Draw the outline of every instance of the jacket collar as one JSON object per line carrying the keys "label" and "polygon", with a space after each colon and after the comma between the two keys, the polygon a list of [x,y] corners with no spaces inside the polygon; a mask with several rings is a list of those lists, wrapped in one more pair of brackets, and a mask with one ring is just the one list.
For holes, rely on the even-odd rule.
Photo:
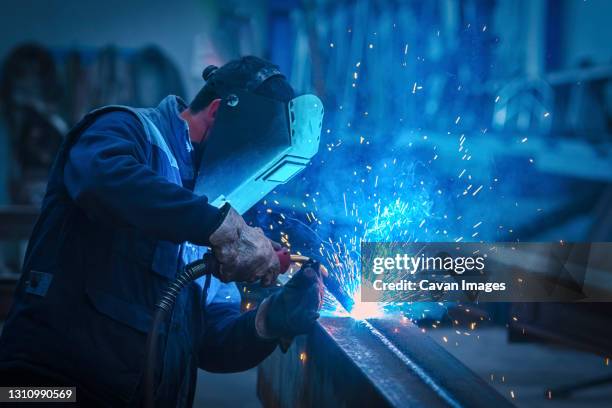
{"label": "jacket collar", "polygon": [[150,111],[150,118],[158,129],[165,139],[176,159],[178,164],[181,177],[184,185],[188,185],[192,184],[195,174],[192,156],[193,146],[189,137],[188,123],[179,115],[183,110],[187,108],[187,104],[179,97],[174,95],[169,95],[162,100],[158,106]]}

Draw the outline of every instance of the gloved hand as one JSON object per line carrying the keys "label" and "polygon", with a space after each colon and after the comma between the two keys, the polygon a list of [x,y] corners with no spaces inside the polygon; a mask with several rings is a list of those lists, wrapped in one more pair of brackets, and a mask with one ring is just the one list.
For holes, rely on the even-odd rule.
{"label": "gloved hand", "polygon": [[304,334],[310,330],[319,316],[318,312],[321,306],[324,290],[319,262],[309,261],[286,283],[282,289],[264,300],[258,310],[256,317],[256,328],[260,337],[271,339],[290,339],[297,335]]}
{"label": "gloved hand", "polygon": [[263,233],[261,229],[248,226],[240,214],[231,207],[224,220],[218,229],[213,232],[209,238],[211,245],[212,251],[220,266],[214,275],[224,282],[236,281],[251,282],[261,279],[262,287],[274,283],[280,271],[280,265],[278,257],[275,252],[272,243]]}

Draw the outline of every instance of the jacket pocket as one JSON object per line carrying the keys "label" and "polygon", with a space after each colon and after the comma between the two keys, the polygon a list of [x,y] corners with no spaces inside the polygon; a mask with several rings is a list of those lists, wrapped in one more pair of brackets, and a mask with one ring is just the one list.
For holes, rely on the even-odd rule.
{"label": "jacket pocket", "polygon": [[107,292],[94,288],[88,286],[86,291],[89,298],[96,311],[116,321],[132,328],[142,333],[148,333],[150,327],[152,322],[152,315],[148,308],[142,305],[131,303]]}
{"label": "jacket pocket", "polygon": [[118,257],[124,262],[126,261],[143,267],[150,268],[154,254],[156,241],[148,237],[144,234],[135,229],[121,229],[117,230],[113,237],[112,249],[113,255]]}
{"label": "jacket pocket", "polygon": [[116,259],[114,267],[117,269],[133,268],[137,268],[143,271],[148,271],[168,279],[172,279],[176,277],[180,250],[180,245],[169,241],[157,241],[134,229],[127,229],[116,232],[113,242],[113,255]]}
{"label": "jacket pocket", "polygon": [[[139,379],[141,378],[145,355],[145,342],[152,320],[151,312],[145,306],[130,302],[107,291],[88,286],[86,290],[86,296],[90,307],[81,309],[81,317],[84,321],[73,327],[72,337],[79,345],[77,353],[82,360],[82,372],[92,371],[98,374],[93,375],[95,387],[102,389],[114,398],[118,398],[124,401],[123,407],[129,405],[138,390]],[[160,333],[166,333],[167,329],[163,324]]]}

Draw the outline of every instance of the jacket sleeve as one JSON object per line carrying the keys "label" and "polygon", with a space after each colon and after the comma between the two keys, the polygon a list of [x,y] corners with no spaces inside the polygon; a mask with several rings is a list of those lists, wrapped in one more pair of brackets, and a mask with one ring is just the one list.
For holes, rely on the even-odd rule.
{"label": "jacket sleeve", "polygon": [[208,238],[223,220],[224,211],[210,205],[206,197],[198,196],[186,189],[169,181],[153,171],[147,163],[152,149],[141,124],[133,114],[126,112],[110,112],[102,115],[82,133],[77,141],[71,148],[64,169],[64,183],[71,198],[91,217],[113,225],[134,227],[158,239],[179,242],[189,241],[199,245],[209,245]]}
{"label": "jacket sleeve", "polygon": [[199,367],[207,371],[222,373],[243,371],[255,367],[269,355],[273,352],[277,345],[277,340],[266,340],[259,337],[256,332],[255,325],[256,310],[240,313],[238,302],[224,302],[220,301],[211,303],[206,308],[204,334],[199,344]]}

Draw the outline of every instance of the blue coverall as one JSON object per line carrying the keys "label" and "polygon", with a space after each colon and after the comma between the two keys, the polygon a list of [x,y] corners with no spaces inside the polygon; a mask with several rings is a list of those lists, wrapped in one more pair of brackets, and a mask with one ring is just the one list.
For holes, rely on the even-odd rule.
{"label": "blue coverall", "polygon": [[[187,124],[178,114],[187,107],[177,96],[167,96],[157,108],[106,107],[90,113],[69,133],[52,170],[40,217],[32,233],[14,303],[0,339],[0,373],[24,373],[52,379],[58,383],[78,385],[77,394],[105,405],[133,405],[140,399],[145,342],[152,316],[153,306],[162,290],[185,264],[202,257],[210,235],[222,221],[220,210],[208,204],[207,199],[192,193],[197,171],[194,162],[196,155],[188,134]],[[273,351],[277,342],[258,338],[254,324],[255,311],[240,313],[238,292],[234,284],[224,284],[213,277],[205,294],[205,278],[201,277],[186,288],[178,298],[171,321],[163,330],[157,377],[159,406],[192,406],[197,367],[214,372],[241,371],[255,366]]]}

